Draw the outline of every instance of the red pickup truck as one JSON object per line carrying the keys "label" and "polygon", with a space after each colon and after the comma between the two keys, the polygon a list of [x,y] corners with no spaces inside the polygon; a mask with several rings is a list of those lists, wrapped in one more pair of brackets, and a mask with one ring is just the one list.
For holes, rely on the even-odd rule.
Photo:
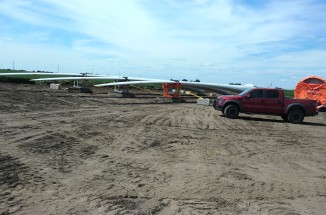
{"label": "red pickup truck", "polygon": [[283,90],[276,88],[277,89],[267,88],[254,88],[245,91],[237,95],[224,95],[217,97],[217,99],[213,101],[213,107],[218,110],[222,111],[223,115],[229,118],[237,118],[240,112],[242,113],[246,113],[265,114],[281,116],[283,120],[288,122],[297,124],[303,122],[305,116],[313,116],[318,114],[317,109],[317,100],[297,99],[285,98]]}

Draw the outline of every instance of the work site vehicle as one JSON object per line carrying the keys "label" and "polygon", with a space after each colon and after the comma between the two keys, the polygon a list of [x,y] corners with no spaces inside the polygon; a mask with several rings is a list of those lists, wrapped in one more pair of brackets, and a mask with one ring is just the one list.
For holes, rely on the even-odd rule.
{"label": "work site vehicle", "polygon": [[213,101],[213,106],[216,110],[220,110],[226,117],[234,119],[238,117],[239,113],[245,113],[264,114],[281,116],[283,120],[288,122],[297,124],[303,122],[305,116],[313,116],[318,114],[317,109],[317,101],[308,99],[298,99],[286,98],[282,89],[274,88],[276,89],[268,88],[255,88],[244,91],[238,95],[224,95],[217,97],[217,99]]}

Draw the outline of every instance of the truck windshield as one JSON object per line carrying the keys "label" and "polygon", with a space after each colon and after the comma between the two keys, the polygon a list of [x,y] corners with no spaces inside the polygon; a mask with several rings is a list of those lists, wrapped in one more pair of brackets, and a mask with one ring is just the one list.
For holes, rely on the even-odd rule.
{"label": "truck windshield", "polygon": [[248,93],[251,89],[248,89],[239,94],[241,96],[242,96]]}

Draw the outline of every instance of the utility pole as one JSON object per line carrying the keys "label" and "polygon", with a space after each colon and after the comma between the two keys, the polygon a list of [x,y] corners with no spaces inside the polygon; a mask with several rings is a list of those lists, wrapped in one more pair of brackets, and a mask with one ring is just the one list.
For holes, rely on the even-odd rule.
{"label": "utility pole", "polygon": [[13,61],[13,71],[14,69],[14,59]]}

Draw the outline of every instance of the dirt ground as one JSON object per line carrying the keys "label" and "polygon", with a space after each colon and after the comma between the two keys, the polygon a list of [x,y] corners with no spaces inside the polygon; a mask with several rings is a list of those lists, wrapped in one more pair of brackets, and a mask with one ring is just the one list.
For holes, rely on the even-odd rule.
{"label": "dirt ground", "polygon": [[52,91],[46,86],[0,83],[0,214],[194,214],[302,214],[321,215],[326,213],[326,113],[306,118],[304,124],[296,125],[283,122],[279,116],[243,115],[238,119],[232,120],[224,117],[210,106],[201,106],[194,103],[182,103],[176,104],[160,98],[159,93],[151,95],[136,95],[136,98],[120,98],[118,94],[106,93],[109,89],[98,90],[93,94],[83,94],[69,93],[64,90]]}

